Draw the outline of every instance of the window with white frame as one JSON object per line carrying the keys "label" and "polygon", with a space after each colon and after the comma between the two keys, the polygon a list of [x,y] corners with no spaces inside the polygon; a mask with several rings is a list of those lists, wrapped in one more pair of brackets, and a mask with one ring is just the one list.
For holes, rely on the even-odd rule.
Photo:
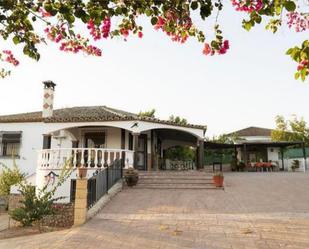
{"label": "window with white frame", "polygon": [[0,131],[0,157],[4,157],[8,156],[9,157],[18,157],[20,156],[21,138],[21,132],[18,132]]}

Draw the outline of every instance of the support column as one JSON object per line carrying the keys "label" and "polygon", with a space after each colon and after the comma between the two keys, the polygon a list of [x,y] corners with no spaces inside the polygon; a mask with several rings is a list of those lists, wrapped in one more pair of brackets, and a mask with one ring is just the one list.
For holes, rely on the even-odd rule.
{"label": "support column", "polygon": [[74,213],[74,226],[82,225],[82,224],[86,222],[87,210],[87,185],[88,179],[76,179],[76,192],[75,196]]}
{"label": "support column", "polygon": [[197,169],[203,169],[204,167],[204,140],[200,140],[199,138],[198,143],[198,150],[197,157],[198,155],[197,165]]}
{"label": "support column", "polygon": [[303,143],[302,146],[303,151],[304,163],[304,173],[307,169],[307,161],[306,150],[305,143]]}
{"label": "support column", "polygon": [[245,166],[246,168],[247,162],[247,146],[248,145],[244,144],[244,153],[243,157]]}
{"label": "support column", "polygon": [[282,148],[280,148],[281,150],[282,164],[282,171],[286,170],[285,169],[284,162],[284,149]]}
{"label": "support column", "polygon": [[138,143],[139,133],[134,133],[132,134],[133,136],[133,147],[134,155],[133,166],[136,170],[138,167],[137,168],[138,156]]}

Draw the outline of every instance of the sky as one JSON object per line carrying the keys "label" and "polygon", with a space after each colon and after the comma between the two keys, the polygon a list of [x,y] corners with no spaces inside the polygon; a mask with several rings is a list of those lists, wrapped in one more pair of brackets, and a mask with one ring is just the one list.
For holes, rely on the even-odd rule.
{"label": "sky", "polygon": [[[52,80],[57,84],[54,104],[55,108],[79,106],[104,105],[136,113],[155,108],[157,117],[167,119],[172,114],[186,118],[190,123],[208,125],[206,136],[210,137],[252,126],[275,128],[275,116],[279,114],[289,118],[293,113],[309,122],[309,82],[294,81],[294,73],[297,66],[284,52],[289,48],[299,44],[308,37],[308,33],[295,33],[284,27],[275,35],[264,29],[265,24],[255,27],[249,33],[241,28],[242,16],[226,5],[224,12],[220,14],[219,19],[224,35],[230,42],[230,51],[224,56],[207,57],[202,54],[203,45],[192,39],[183,45],[172,42],[165,34],[152,28],[148,21],[142,18],[140,22],[144,27],[144,35],[142,39],[131,37],[125,42],[119,38],[99,42],[103,50],[103,56],[99,58],[80,55],[71,55],[63,53],[53,43],[40,47],[41,59],[38,63],[22,56],[20,47],[10,46],[21,62],[20,66],[13,70],[12,75],[0,81],[0,115],[42,110],[43,89],[42,80]],[[206,31],[206,37],[212,37],[213,18],[204,22],[198,20],[198,26]]]}

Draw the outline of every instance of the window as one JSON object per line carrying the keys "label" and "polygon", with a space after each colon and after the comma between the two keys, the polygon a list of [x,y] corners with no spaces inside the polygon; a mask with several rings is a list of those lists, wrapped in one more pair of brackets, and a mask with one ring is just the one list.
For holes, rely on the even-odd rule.
{"label": "window", "polygon": [[21,136],[21,132],[1,132],[0,130],[0,156],[5,156],[18,157],[20,154]]}
{"label": "window", "polygon": [[43,135],[43,149],[50,149],[51,147],[51,135]]}

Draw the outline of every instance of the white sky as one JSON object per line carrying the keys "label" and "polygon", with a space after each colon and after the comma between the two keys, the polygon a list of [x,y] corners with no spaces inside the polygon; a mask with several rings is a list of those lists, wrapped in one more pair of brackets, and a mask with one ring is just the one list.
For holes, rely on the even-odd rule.
{"label": "white sky", "polygon": [[[296,66],[284,53],[288,48],[298,44],[308,37],[308,33],[297,34],[284,28],[274,35],[260,27],[256,27],[249,33],[241,28],[241,15],[227,7],[227,13],[220,16],[222,27],[226,38],[230,39],[231,49],[225,56],[207,57],[202,54],[203,45],[191,39],[184,45],[175,44],[162,32],[154,31],[147,21],[141,20],[145,27],[143,39],[130,37],[127,43],[119,39],[100,41],[103,48],[103,57],[97,58],[65,54],[61,52],[52,44],[41,48],[41,60],[37,62],[27,58],[22,58],[20,66],[14,70],[12,76],[0,81],[0,114],[7,114],[41,110],[42,102],[42,80],[53,80],[56,84],[55,108],[89,105],[105,105],[133,112],[155,108],[159,118],[167,119],[171,114],[183,116],[191,123],[208,125],[207,136],[229,132],[249,126],[274,127],[274,118],[278,113],[288,117],[292,114],[302,116],[309,122],[308,100],[309,84],[294,80],[293,76]],[[214,24],[209,21],[199,23],[208,29]],[[10,47],[18,57],[22,57],[18,47]]]}

